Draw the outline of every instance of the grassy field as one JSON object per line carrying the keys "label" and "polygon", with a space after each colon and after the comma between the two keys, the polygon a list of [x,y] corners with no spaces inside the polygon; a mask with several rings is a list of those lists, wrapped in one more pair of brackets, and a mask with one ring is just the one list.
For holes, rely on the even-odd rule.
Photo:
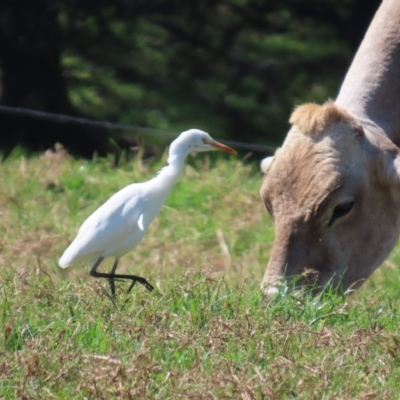
{"label": "grassy field", "polygon": [[[165,158],[141,161],[139,157],[124,161],[116,169],[111,160],[80,161],[71,159],[62,151],[29,158],[15,154],[0,166],[0,308],[0,398],[9,399],[167,399],[395,399],[400,394],[400,250],[397,246],[388,262],[353,296],[336,295],[327,290],[315,297],[282,293],[267,301],[260,296],[259,285],[267,263],[274,235],[272,222],[265,212],[258,195],[262,177],[256,166],[247,165],[238,158],[210,158],[205,154],[193,158],[145,238],[136,250],[121,259],[120,269],[145,277],[158,288],[151,294],[139,285],[127,296],[127,283],[117,282],[118,297],[116,306],[108,299],[106,282],[88,276],[88,266],[59,269],[57,260],[74,236],[84,219],[118,189],[132,182],[150,179],[165,163]],[[103,268],[111,268],[110,261]]]}

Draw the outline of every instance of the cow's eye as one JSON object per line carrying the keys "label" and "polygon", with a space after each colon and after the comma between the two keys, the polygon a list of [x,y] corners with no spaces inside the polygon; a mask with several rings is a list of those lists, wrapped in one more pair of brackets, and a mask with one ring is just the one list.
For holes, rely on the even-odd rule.
{"label": "cow's eye", "polygon": [[337,205],[334,210],[333,212],[330,220],[328,226],[330,226],[338,219],[348,214],[352,209],[354,205],[354,201],[349,201]]}

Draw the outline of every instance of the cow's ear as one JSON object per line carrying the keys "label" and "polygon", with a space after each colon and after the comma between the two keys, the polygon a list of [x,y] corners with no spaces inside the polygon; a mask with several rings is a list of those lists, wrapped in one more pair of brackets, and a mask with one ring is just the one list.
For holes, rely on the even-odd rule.
{"label": "cow's ear", "polygon": [[270,167],[274,159],[274,156],[270,156],[263,159],[260,164],[261,171],[265,174],[266,174]]}

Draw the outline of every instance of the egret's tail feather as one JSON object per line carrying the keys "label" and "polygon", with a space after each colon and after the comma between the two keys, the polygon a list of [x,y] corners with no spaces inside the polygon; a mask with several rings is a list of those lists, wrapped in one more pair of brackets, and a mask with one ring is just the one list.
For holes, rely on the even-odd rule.
{"label": "egret's tail feather", "polygon": [[71,265],[71,261],[66,258],[64,253],[64,255],[59,259],[58,264],[61,268],[66,268]]}
{"label": "egret's tail feather", "polygon": [[58,262],[59,266],[62,268],[66,268],[73,265],[78,265],[85,264],[92,265],[98,260],[101,255],[102,254],[98,252],[89,254],[80,254],[73,250],[75,249],[70,250],[70,248],[68,248],[61,257]]}

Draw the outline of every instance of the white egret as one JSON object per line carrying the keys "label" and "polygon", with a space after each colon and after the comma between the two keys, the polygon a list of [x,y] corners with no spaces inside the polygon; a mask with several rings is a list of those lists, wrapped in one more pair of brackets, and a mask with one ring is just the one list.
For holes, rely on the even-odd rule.
{"label": "white egret", "polygon": [[[143,284],[150,292],[154,287],[144,278],[133,275],[116,274],[115,272],[120,258],[135,248],[144,236],[150,224],[156,216],[173,186],[183,171],[186,156],[191,152],[218,150],[236,154],[235,150],[214,140],[205,132],[195,129],[191,129],[180,134],[178,138],[171,143],[169,151],[168,165],[160,170],[156,177],[146,182],[131,184],[119,191],[93,213],[82,225],[75,239],[65,251],[59,261],[59,266],[65,268],[74,264],[87,264],[92,265],[90,273],[93,277],[108,278],[113,297],[115,294],[115,287],[114,278],[132,280],[128,293],[136,282]],[[108,257],[114,257],[115,259],[111,272],[107,273],[98,272],[97,269],[102,261]]]}

